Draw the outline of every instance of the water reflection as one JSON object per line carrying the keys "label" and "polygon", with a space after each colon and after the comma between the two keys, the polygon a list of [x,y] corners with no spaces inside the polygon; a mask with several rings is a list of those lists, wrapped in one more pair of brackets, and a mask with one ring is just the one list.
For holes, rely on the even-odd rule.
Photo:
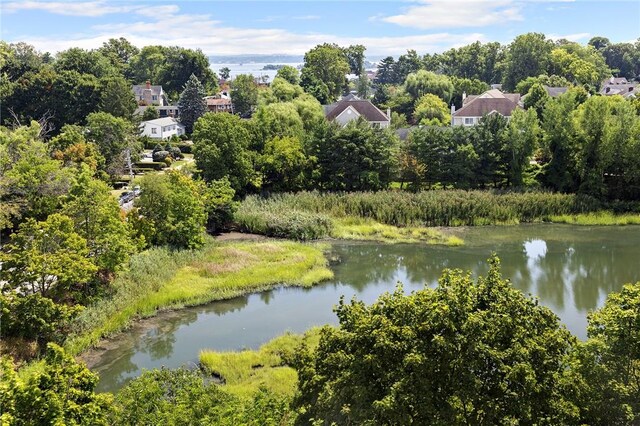
{"label": "water reflection", "polygon": [[623,283],[640,280],[638,261],[640,241],[640,227],[614,228],[585,228],[549,225],[531,226],[471,228],[465,232],[465,246],[456,248],[415,245],[383,245],[367,243],[335,243],[333,251],[337,261],[331,264],[336,276],[334,280],[312,288],[283,288],[161,315],[138,325],[117,337],[117,347],[104,352],[93,367],[101,376],[99,390],[115,390],[140,373],[143,368],[173,367],[196,362],[200,349],[236,350],[244,348],[254,348],[287,330],[301,332],[312,326],[337,322],[332,310],[342,294],[349,300],[353,295],[370,304],[384,291],[393,291],[397,282],[402,282],[406,291],[421,289],[424,285],[435,286],[443,268],[457,268],[471,271],[475,276],[488,272],[486,261],[494,251],[501,257],[503,275],[511,280],[516,288],[536,296],[556,313],[572,332],[581,338],[585,337],[587,312],[602,305],[608,293],[619,290]]}

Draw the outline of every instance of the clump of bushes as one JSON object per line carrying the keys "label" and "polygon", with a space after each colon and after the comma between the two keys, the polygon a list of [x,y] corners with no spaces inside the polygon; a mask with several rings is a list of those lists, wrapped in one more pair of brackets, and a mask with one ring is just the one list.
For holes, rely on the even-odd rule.
{"label": "clump of bushes", "polygon": [[302,211],[294,209],[280,210],[277,205],[256,197],[248,197],[240,206],[234,217],[235,221],[243,232],[255,233],[274,237],[287,238],[304,241],[328,237],[332,229],[332,221],[327,215]]}
{"label": "clump of bushes", "polygon": [[168,151],[164,150],[160,150],[158,151],[154,151],[152,155],[153,161],[156,162],[164,162],[167,157],[168,159],[169,155],[170,155]]}

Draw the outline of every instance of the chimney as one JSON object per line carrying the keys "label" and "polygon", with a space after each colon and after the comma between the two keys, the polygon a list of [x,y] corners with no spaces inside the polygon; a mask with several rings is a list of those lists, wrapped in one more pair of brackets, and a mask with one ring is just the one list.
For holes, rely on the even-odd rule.
{"label": "chimney", "polygon": [[151,89],[151,84],[149,80],[147,80],[146,83],[146,89]]}
{"label": "chimney", "polygon": [[463,91],[462,98],[463,104],[467,96],[466,91]]}
{"label": "chimney", "polygon": [[391,116],[391,112],[390,108],[387,108],[386,114],[390,122]]}

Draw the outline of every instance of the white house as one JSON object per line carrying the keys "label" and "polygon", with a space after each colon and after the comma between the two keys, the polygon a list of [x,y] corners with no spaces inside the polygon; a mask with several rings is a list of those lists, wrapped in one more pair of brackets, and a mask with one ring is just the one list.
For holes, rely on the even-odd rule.
{"label": "white house", "polygon": [[144,85],[133,85],[132,88],[135,98],[139,106],[145,106],[149,105],[160,106],[164,106],[168,105],[168,101],[161,85],[152,85],[148,79]]}
{"label": "white house", "polygon": [[141,135],[156,139],[168,139],[175,135],[180,136],[185,134],[185,126],[180,123],[173,117],[165,117],[141,122],[140,126],[141,130]]}

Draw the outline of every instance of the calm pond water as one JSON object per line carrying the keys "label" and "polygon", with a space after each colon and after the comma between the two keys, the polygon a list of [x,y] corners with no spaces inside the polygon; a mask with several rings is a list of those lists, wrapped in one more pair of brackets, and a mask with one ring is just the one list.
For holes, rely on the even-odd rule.
{"label": "calm pond water", "polygon": [[619,290],[624,283],[640,281],[640,227],[578,227],[566,225],[522,225],[510,227],[480,227],[463,230],[465,245],[461,247],[444,247],[420,245],[385,245],[373,243],[335,242],[333,248],[335,279],[309,289],[283,288],[174,312],[164,313],[155,318],[143,321],[115,338],[110,348],[97,355],[89,364],[100,376],[99,391],[115,391],[144,369],[196,364],[200,349],[232,350],[255,348],[286,331],[302,332],[313,326],[337,322],[332,309],[342,295],[349,299],[353,296],[370,304],[383,292],[394,290],[397,282],[402,282],[407,292],[435,285],[443,268],[459,268],[472,271],[474,275],[485,274],[488,268],[486,262],[492,251],[497,252],[502,261],[503,275],[511,279],[516,288],[539,297],[542,304],[551,308],[574,334],[581,338],[586,338],[586,317],[588,312],[603,305],[608,293]]}

